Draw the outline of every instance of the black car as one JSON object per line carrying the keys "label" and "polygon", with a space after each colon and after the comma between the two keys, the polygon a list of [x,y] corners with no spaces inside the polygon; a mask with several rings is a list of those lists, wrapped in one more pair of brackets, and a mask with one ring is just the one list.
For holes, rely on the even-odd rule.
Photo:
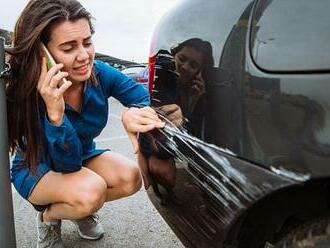
{"label": "black car", "polygon": [[148,195],[159,212],[181,240],[188,247],[330,247],[330,179],[330,0],[187,0],[181,2],[162,18],[153,35],[149,65],[149,85],[153,107],[167,124],[163,129],[140,136],[141,151],[145,155],[141,158],[147,188],[149,183]]}

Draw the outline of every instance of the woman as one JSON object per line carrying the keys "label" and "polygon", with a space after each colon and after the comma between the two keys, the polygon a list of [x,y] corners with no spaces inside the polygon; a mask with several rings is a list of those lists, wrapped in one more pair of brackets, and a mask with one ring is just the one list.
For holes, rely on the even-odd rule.
{"label": "woman", "polygon": [[[96,149],[93,139],[100,133],[106,124],[108,115],[108,98],[112,96],[129,108],[122,114],[122,122],[137,151],[136,133],[164,127],[154,110],[148,107],[149,99],[146,90],[106,64],[99,61],[94,61],[95,52],[92,40],[93,30],[90,13],[77,0],[31,0],[24,9],[15,26],[13,47],[9,50],[12,76],[7,82],[6,93],[7,97],[10,150],[16,154],[12,166],[12,181],[19,194],[29,201],[39,212],[37,216],[38,234],[38,247],[63,247],[61,236],[61,219],[73,220],[81,237],[92,240],[102,238],[104,231],[94,213],[106,202],[128,196],[136,192],[141,186],[140,174],[136,163],[112,151]],[[47,62],[41,44],[46,46],[58,64],[47,71]]]}

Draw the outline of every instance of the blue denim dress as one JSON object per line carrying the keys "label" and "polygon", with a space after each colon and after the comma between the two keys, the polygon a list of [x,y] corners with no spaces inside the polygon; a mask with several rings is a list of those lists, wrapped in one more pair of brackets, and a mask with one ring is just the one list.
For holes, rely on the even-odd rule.
{"label": "blue denim dress", "polygon": [[147,90],[104,62],[99,61],[95,61],[94,66],[94,71],[97,81],[96,85],[86,82],[85,84],[82,109],[78,112],[68,105],[65,106],[65,114],[63,123],[59,126],[52,125],[48,120],[45,113],[40,116],[41,124],[44,134],[44,143],[43,152],[40,157],[38,165],[35,172],[30,171],[21,150],[17,151],[13,160],[11,170],[11,179],[16,189],[23,198],[28,199],[32,191],[42,176],[51,170],[57,172],[69,173],[79,170],[83,165],[85,160],[89,159],[106,151],[106,149],[96,149],[94,139],[99,135],[106,124],[108,119],[108,98],[113,97],[120,101],[124,106],[145,106],[149,105],[149,96]]}

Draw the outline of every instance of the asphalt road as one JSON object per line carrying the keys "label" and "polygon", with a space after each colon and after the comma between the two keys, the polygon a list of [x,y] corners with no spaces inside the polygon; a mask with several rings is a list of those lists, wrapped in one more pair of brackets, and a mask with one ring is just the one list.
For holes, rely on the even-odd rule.
{"label": "asphalt road", "polygon": [[[101,247],[123,247],[127,248],[132,247],[178,248],[183,246],[163,220],[149,201],[145,190],[142,189],[134,195],[130,197],[112,202],[106,203],[99,213],[103,225],[106,231],[105,237],[97,241],[85,241],[80,238],[73,224],[69,221],[63,221],[62,228],[62,235],[64,242],[67,247],[92,247],[96,248]],[[131,144],[121,124],[120,115],[124,108],[115,100],[109,100],[109,106],[110,112],[109,121],[107,126],[96,140],[99,148],[109,148],[130,158],[135,160]],[[13,192],[14,210],[17,248],[27,248],[36,247],[37,234],[35,220],[36,212],[30,204],[19,196],[13,187]]]}

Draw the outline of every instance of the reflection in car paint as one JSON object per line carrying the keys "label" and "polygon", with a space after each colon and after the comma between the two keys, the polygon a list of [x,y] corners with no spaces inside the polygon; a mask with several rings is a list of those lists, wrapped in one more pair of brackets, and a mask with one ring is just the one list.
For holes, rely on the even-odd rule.
{"label": "reflection in car paint", "polygon": [[[210,144],[204,142],[190,135],[186,132],[183,132],[174,125],[167,124],[161,132],[167,139],[165,143],[171,149],[166,149],[175,151],[175,156],[180,160],[188,164],[190,168],[197,170],[209,180],[208,184],[196,176],[195,173],[191,173],[197,182],[207,188],[224,208],[225,211],[222,212],[221,221],[226,224],[230,222],[233,218],[233,210],[241,209],[245,208],[244,200],[250,202],[254,200],[262,191],[266,190],[269,184],[265,184],[260,186],[253,185],[244,175],[235,169],[225,157],[217,154],[213,151],[215,149],[228,154],[235,156],[232,152],[227,149],[222,149]],[[177,143],[173,141],[174,137],[182,142],[202,160],[215,172],[217,172],[220,180],[213,175],[207,172],[193,159],[180,151],[177,146]],[[209,160],[198,151],[202,151],[208,154]],[[218,164],[222,169],[221,171],[213,167]]]}
{"label": "reflection in car paint", "polygon": [[271,171],[272,171],[277,174],[294,180],[297,181],[306,181],[310,179],[310,175],[309,174],[305,174],[289,171],[288,169],[281,167],[276,168],[272,166],[270,167]]}
{"label": "reflection in car paint", "polygon": [[[234,168],[226,156],[237,157],[234,151],[202,141],[204,133],[204,126],[206,107],[205,84],[212,71],[213,60],[209,58],[208,66],[202,67],[202,54],[209,54],[203,59],[211,57],[212,49],[208,42],[194,37],[181,43],[176,47],[171,49],[171,53],[165,50],[160,50],[156,56],[157,73],[155,78],[156,84],[152,92],[152,105],[161,118],[165,121],[166,125],[158,134],[149,140],[149,144],[155,142],[158,152],[160,147],[163,154],[153,166],[158,166],[166,159],[178,159],[202,190],[212,195],[211,199],[216,199],[222,210],[217,216],[222,223],[227,224],[231,223],[235,217],[235,213],[246,208],[254,202],[261,196],[272,191],[275,187],[270,183],[264,182],[256,185],[240,171]],[[169,196],[177,198],[174,191],[176,172],[175,165],[170,162],[168,171],[158,170],[154,181],[153,188],[157,196],[161,199],[162,205],[166,205],[163,196],[158,188],[158,184],[164,186]],[[302,181],[309,179],[309,176],[293,172],[288,170],[274,169],[273,172],[289,180]],[[181,112],[181,122],[176,117],[174,124],[163,108],[175,105],[183,112]],[[198,81],[203,82],[204,88],[199,88],[199,94],[193,94],[192,87],[196,85],[192,83],[198,75]],[[167,180],[167,186],[158,179],[160,174],[166,179],[172,173],[172,180]],[[204,53],[196,49],[201,46],[206,46]],[[222,78],[227,79],[222,69]],[[190,46],[194,48],[185,49]],[[167,153],[164,160],[163,159],[165,153]]]}
{"label": "reflection in car paint", "polygon": [[[251,183],[244,174],[235,169],[227,158],[216,153],[215,151],[236,157],[236,155],[228,149],[223,149],[211,144],[209,144],[189,134],[181,128],[177,127],[164,116],[160,116],[166,123],[165,127],[160,131],[167,139],[158,145],[160,145],[169,152],[174,151],[174,155],[181,163],[186,164],[189,173],[192,169],[199,172],[203,176],[202,180],[194,173],[190,173],[193,178],[204,188],[208,190],[223,208],[219,219],[225,224],[230,223],[234,217],[234,213],[238,210],[247,208],[246,203],[255,201],[263,192],[268,192],[273,186],[270,184],[264,183],[258,186]],[[309,180],[309,176],[287,171],[277,169],[273,171],[282,176],[299,181]],[[181,142],[203,161],[206,166],[202,168],[198,162],[186,153],[181,152],[177,145]],[[206,168],[212,170],[212,174],[207,172]]]}
{"label": "reflection in car paint", "polygon": [[[154,174],[157,162],[149,172],[154,184],[158,184],[162,195],[169,198],[166,206],[152,189],[146,192],[158,211],[187,247],[270,247],[272,243],[280,248],[279,240],[286,240],[292,247],[302,242],[317,241],[321,235],[323,241],[330,238],[326,228],[329,224],[329,178],[330,136],[329,71],[321,71],[329,65],[326,51],[329,46],[326,26],[330,22],[325,1],[302,1],[297,5],[298,0],[277,1],[215,0],[186,0],[162,20],[154,34],[150,53],[152,74],[150,82],[152,94],[152,106],[157,110],[165,105],[177,104],[181,108],[183,125],[172,125],[169,121],[164,129],[155,133],[156,153],[149,152],[147,156],[167,155],[174,163],[169,164],[173,174]],[[183,61],[176,60],[172,48],[193,39],[197,37],[211,44],[214,64],[202,74],[206,86],[202,101],[198,101],[188,86],[185,91],[177,86],[184,81],[188,83],[194,80],[185,80],[187,74],[175,64]],[[171,195],[167,192],[166,185],[160,179],[173,176]],[[184,57],[198,61],[195,51],[184,49]],[[174,194],[183,204],[177,205],[170,199]],[[324,223],[324,231],[319,228],[319,223]],[[300,9],[312,9],[307,14]],[[312,20],[308,24],[299,20]],[[275,11],[280,8],[286,11]],[[319,50],[324,57],[318,55]],[[225,152],[221,148],[230,149]]]}

